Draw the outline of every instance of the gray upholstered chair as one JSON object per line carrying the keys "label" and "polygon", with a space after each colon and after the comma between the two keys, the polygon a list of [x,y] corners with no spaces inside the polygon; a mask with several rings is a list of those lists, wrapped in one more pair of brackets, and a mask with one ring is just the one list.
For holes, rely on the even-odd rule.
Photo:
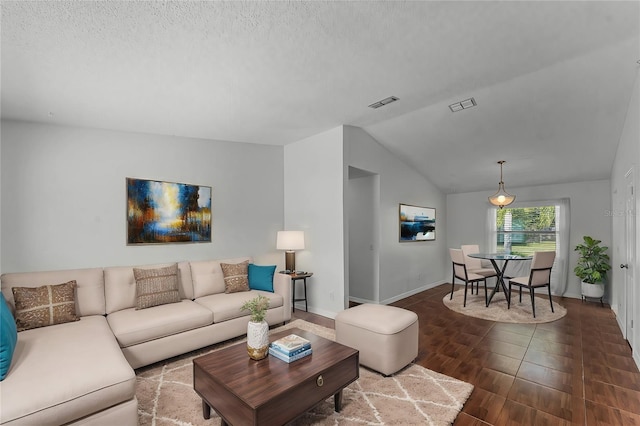
{"label": "gray upholstered chair", "polygon": [[535,304],[534,289],[542,287],[547,287],[552,312],[554,312],[551,292],[550,287],[550,279],[552,267],[556,256],[555,251],[538,251],[534,253],[529,276],[511,278],[509,281],[509,301],[511,296],[511,286],[516,284],[519,288],[519,299],[522,303],[522,287],[529,288],[532,306],[533,316],[535,319]]}
{"label": "gray upholstered chair", "polygon": [[467,291],[468,284],[471,283],[473,290],[473,283],[482,281],[484,283],[485,295],[485,305],[487,305],[488,298],[486,282],[486,277],[475,273],[468,272],[464,259],[463,253],[461,249],[455,249],[449,248],[453,271],[452,278],[452,288],[450,298],[451,301],[455,287],[455,279],[457,278],[465,283],[464,301],[462,305],[466,307]]}

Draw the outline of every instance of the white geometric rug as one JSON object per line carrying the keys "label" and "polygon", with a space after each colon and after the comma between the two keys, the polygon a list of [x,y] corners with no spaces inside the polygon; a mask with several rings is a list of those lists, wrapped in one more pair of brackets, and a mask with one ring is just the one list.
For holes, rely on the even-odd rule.
{"label": "white geometric rug", "polygon": [[[327,399],[295,421],[293,425],[385,425],[389,424],[408,425],[451,425],[473,390],[473,385],[432,371],[411,363],[407,368],[391,377],[385,377],[361,366],[359,379],[343,390],[343,403],[341,413],[334,412],[333,396]],[[142,368],[136,371],[137,376],[136,393],[139,405],[139,425],[178,425],[183,426],[220,425],[220,419],[212,409],[210,420],[203,420],[201,400],[193,389],[192,358],[245,340],[238,339],[232,342],[197,351],[163,362]],[[271,330],[272,333],[295,327],[306,330],[325,338],[335,340],[334,330],[296,319],[285,326]]]}

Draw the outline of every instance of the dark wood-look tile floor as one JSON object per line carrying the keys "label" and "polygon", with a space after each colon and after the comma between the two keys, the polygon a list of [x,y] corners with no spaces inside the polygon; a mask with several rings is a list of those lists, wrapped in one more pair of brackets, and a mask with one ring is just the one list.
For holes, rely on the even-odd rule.
{"label": "dark wood-look tile floor", "polygon": [[[554,303],[559,303],[567,308],[567,315],[559,321],[542,324],[507,324],[473,318],[451,311],[442,304],[442,299],[451,289],[450,284],[445,284],[396,302],[392,304],[415,312],[419,318],[419,353],[416,362],[427,368],[472,383],[475,387],[454,425],[640,425],[640,373],[632,358],[631,349],[621,334],[614,315],[607,305],[604,309],[599,303],[583,302],[577,299],[554,298]],[[302,311],[296,310],[292,317],[334,328],[334,320]]]}

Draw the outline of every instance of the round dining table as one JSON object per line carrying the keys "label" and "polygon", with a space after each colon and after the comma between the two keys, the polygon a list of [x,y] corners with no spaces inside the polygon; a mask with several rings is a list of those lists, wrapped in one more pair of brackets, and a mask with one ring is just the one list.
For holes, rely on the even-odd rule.
{"label": "round dining table", "polygon": [[[504,273],[509,262],[510,261],[531,260],[533,256],[524,256],[512,254],[498,253],[475,253],[467,255],[473,258],[490,260],[497,274],[497,282],[490,295],[487,302],[487,308],[493,297],[500,287],[503,289],[507,303],[509,309],[510,307],[510,295],[507,287],[504,281]],[[498,260],[503,262],[501,267],[497,264]]]}

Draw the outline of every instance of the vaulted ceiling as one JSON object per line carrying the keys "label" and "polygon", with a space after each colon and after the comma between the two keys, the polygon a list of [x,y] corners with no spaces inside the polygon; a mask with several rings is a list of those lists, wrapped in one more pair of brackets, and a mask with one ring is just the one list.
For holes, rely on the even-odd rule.
{"label": "vaulted ceiling", "polygon": [[[357,125],[447,193],[496,189],[499,176],[498,160],[507,160],[504,171],[507,189],[522,186],[601,179],[608,179],[640,61],[640,2],[636,1],[530,1],[496,2],[491,1],[359,2],[325,1],[249,2],[132,2],[2,1],[1,100],[2,118],[136,132],[277,145],[287,144],[341,125]],[[478,106],[453,113],[448,105],[473,97]],[[400,100],[375,110],[367,106],[391,95]]]}

